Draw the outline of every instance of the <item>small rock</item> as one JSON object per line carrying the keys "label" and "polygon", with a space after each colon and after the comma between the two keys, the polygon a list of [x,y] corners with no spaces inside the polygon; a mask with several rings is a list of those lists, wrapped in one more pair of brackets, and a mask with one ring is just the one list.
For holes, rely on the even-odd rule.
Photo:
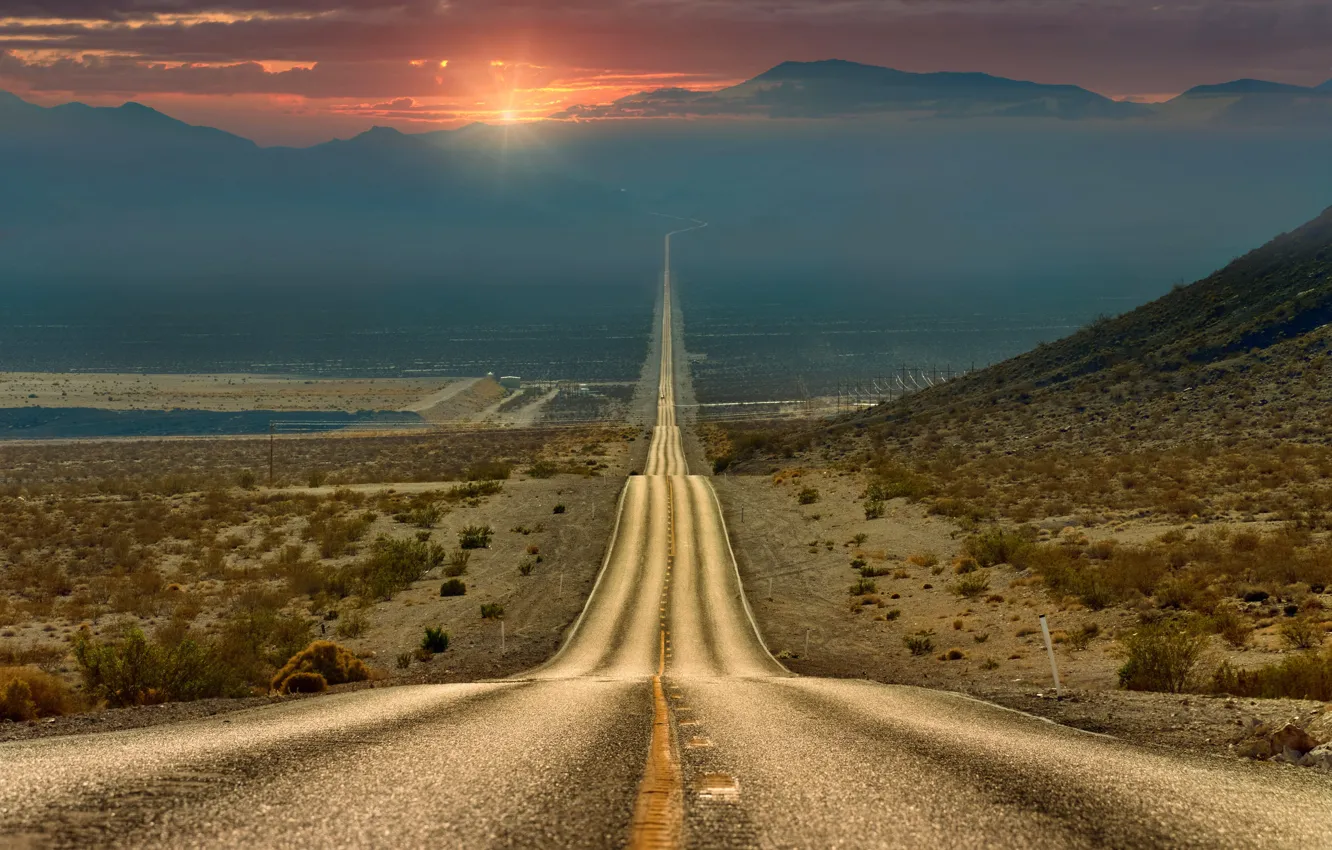
{"label": "small rock", "polygon": [[1311,750],[1303,756],[1299,763],[1302,766],[1332,771],[1332,743],[1320,745]]}
{"label": "small rock", "polygon": [[1272,735],[1271,740],[1273,750],[1278,752],[1291,751],[1298,753],[1297,761],[1306,753],[1315,748],[1319,742],[1315,740],[1303,729],[1293,724],[1288,723]]}
{"label": "small rock", "polygon": [[1264,760],[1272,755],[1271,742],[1266,738],[1255,738],[1240,742],[1236,747],[1236,754],[1242,757],[1259,760]]}
{"label": "small rock", "polygon": [[1320,743],[1332,742],[1332,710],[1325,709],[1306,725],[1306,730],[1310,736]]}
{"label": "small rock", "polygon": [[1243,723],[1247,737],[1267,737],[1271,732],[1270,726],[1255,717],[1249,717]]}

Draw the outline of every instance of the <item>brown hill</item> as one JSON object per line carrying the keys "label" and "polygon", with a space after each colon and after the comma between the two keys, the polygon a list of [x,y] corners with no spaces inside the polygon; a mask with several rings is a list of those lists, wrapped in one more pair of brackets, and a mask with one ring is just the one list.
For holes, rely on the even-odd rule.
{"label": "brown hill", "polygon": [[952,436],[1005,448],[1052,443],[1100,443],[1111,438],[1131,438],[1139,443],[1174,444],[1182,440],[1280,438],[1322,443],[1332,441],[1332,377],[1328,357],[1332,334],[1332,213],[1331,208],[1316,219],[1239,258],[1212,275],[1116,318],[1103,318],[1071,336],[942,386],[860,414],[852,420],[861,426],[878,425],[885,438],[939,441]]}
{"label": "brown hill", "polygon": [[828,423],[792,425],[742,424],[708,429],[709,452],[717,469],[745,475],[798,465],[866,472],[876,484],[867,493],[924,500],[933,512],[969,521],[1002,516],[1022,522],[1077,514],[1086,518],[1161,517],[1292,521],[1310,529],[1332,527],[1332,215],[1332,211],[1240,258],[1214,274],[1119,317],[1102,319],[1064,339],[938,387]]}

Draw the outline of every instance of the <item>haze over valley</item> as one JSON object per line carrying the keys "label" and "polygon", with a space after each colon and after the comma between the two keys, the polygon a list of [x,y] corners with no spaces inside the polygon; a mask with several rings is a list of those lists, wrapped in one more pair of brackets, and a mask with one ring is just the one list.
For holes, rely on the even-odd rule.
{"label": "haze over valley", "polygon": [[263,0],[39,0],[0,12],[0,846],[517,848],[1321,847],[1332,833],[1332,151],[1332,15],[1305,0],[1013,3],[622,2]]}

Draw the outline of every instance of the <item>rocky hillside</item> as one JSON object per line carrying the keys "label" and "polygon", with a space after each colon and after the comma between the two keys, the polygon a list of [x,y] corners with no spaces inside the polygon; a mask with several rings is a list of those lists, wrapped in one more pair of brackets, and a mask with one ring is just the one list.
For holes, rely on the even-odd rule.
{"label": "rocky hillside", "polygon": [[1166,444],[1198,438],[1243,439],[1272,437],[1319,443],[1332,442],[1332,360],[1332,212],[1331,208],[1316,219],[1239,258],[1212,275],[1121,316],[1099,319],[1078,333],[944,386],[860,414],[852,421],[892,439],[943,440],[950,435],[1010,448],[1055,442],[1087,444],[1117,437]]}

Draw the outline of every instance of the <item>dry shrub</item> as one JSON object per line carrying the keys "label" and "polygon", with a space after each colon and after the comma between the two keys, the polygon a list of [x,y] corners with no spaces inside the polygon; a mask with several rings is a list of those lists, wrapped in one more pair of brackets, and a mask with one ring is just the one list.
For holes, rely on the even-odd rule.
{"label": "dry shrub", "polygon": [[1235,648],[1241,648],[1248,644],[1254,630],[1252,623],[1232,606],[1224,605],[1218,605],[1211,617],[1211,625],[1213,629],[1226,643]]}
{"label": "dry shrub", "polygon": [[986,594],[990,588],[988,571],[979,571],[964,574],[955,582],[948,586],[949,591],[960,597],[970,599]]}
{"label": "dry shrub", "polygon": [[73,651],[89,693],[106,700],[112,706],[147,705],[173,701],[186,701],[209,697],[238,695],[245,690],[238,671],[226,661],[212,644],[198,642],[188,637],[174,641],[149,641],[138,628],[126,629],[120,640],[103,642],[94,639],[86,629],[75,636]]}
{"label": "dry shrub", "polygon": [[292,656],[271,680],[271,689],[282,693],[288,678],[301,673],[316,673],[323,677],[327,684],[333,685],[366,680],[370,674],[366,665],[349,650],[330,641],[314,641],[303,650]]}
{"label": "dry shrub", "polygon": [[326,679],[320,673],[309,671],[299,671],[289,675],[283,681],[279,692],[284,694],[301,693],[318,693],[326,691],[328,686]]}
{"label": "dry shrub", "polygon": [[1141,626],[1138,630],[1122,639],[1126,660],[1117,673],[1121,686],[1130,690],[1180,693],[1192,685],[1198,663],[1206,646],[1206,636],[1173,622],[1164,621],[1159,623]]}
{"label": "dry shrub", "polygon": [[1212,690],[1244,697],[1332,700],[1332,652],[1304,652],[1287,657],[1278,663],[1247,670],[1236,669],[1227,662],[1221,664],[1213,676],[1211,683]]}
{"label": "dry shrub", "polygon": [[1001,564],[1023,565],[1022,559],[1032,546],[1031,540],[1019,531],[1001,528],[993,528],[969,538],[964,542],[964,551],[982,566],[989,567]]}
{"label": "dry shrub", "polygon": [[1280,630],[1282,639],[1291,649],[1314,649],[1320,647],[1324,640],[1324,634],[1322,628],[1310,619],[1300,617],[1296,617],[1282,623]]}
{"label": "dry shrub", "polygon": [[0,720],[23,721],[63,715],[77,710],[80,706],[78,698],[59,678],[33,667],[0,667]]}
{"label": "dry shrub", "polygon": [[934,647],[933,638],[933,633],[927,630],[923,630],[916,633],[904,636],[903,639],[904,644],[912,656],[921,656],[930,653]]}

